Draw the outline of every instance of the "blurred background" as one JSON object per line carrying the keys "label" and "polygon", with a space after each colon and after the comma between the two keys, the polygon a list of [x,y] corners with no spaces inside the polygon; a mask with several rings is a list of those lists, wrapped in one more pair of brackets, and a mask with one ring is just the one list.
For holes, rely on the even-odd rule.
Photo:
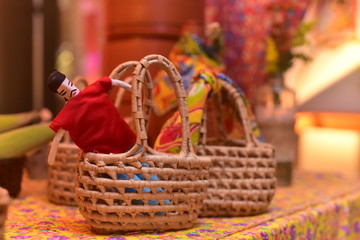
{"label": "blurred background", "polygon": [[46,78],[55,68],[63,72],[71,79],[77,76],[84,76],[90,83],[105,75],[109,75],[116,66],[124,61],[141,59],[144,55],[156,53],[167,56],[185,28],[201,36],[208,24],[215,21],[219,22],[224,32],[225,48],[223,55],[226,73],[244,90],[251,103],[266,141],[273,142],[284,157],[278,161],[290,161],[293,167],[316,171],[334,171],[343,173],[350,177],[359,177],[360,170],[360,5],[358,0],[256,0],[250,1],[230,0],[58,0],[0,0],[0,113],[15,113],[48,108],[55,114],[63,107],[63,100],[46,89]]}

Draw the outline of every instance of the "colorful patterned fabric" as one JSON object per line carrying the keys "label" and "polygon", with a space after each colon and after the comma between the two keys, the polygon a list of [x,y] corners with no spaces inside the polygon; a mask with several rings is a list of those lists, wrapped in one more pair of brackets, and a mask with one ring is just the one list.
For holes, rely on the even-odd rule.
{"label": "colorful patterned fabric", "polygon": [[[203,69],[199,75],[193,78],[192,83],[187,96],[188,108],[189,112],[190,132],[192,142],[195,152],[199,143],[200,128],[202,123],[204,109],[210,93],[213,94],[221,94],[221,85],[222,81],[232,84],[238,91],[242,97],[245,106],[247,107],[248,113],[247,113],[250,118],[254,135],[262,142],[264,141],[259,128],[257,124],[253,113],[243,91],[225,75],[221,73],[217,74],[208,69]],[[154,149],[158,151],[172,153],[179,153],[182,142],[182,135],[181,120],[178,110],[165,124],[162,128],[154,144]],[[227,134],[231,135],[231,137],[239,139],[244,139],[243,127],[241,126],[240,121],[236,116],[236,106],[230,101],[222,102],[224,125],[226,128]]]}
{"label": "colorful patterned fabric", "polygon": [[270,240],[274,239],[278,240],[299,239],[313,240],[322,239],[359,239],[360,235],[360,202],[359,200],[360,194],[356,193],[339,199],[333,202],[331,202],[301,211],[291,216],[287,216],[278,220],[273,220],[263,223],[256,227],[227,237],[224,239],[259,240]]}
{"label": "colorful patterned fabric", "polygon": [[[198,145],[201,124],[205,105],[209,93],[212,89],[207,79],[216,79],[213,75],[207,72],[200,75],[199,79],[195,82],[189,90],[188,96],[187,98],[189,113],[190,133],[192,142],[195,147]],[[181,148],[182,140],[182,127],[181,118],[179,112],[176,112],[165,124],[162,129],[155,142],[154,147],[155,150],[163,152],[175,153],[179,153]]]}
{"label": "colorful patterned fabric", "polygon": [[[221,50],[217,48],[211,48],[211,46],[206,45],[203,39],[194,34],[184,34],[171,51],[168,58],[175,66],[181,75],[184,83],[185,90],[189,90],[193,78],[197,76],[202,72],[208,69],[212,72],[216,73],[221,71],[224,67],[221,60],[220,54]],[[154,110],[160,116],[176,106],[177,104],[173,89],[168,77],[164,71],[160,71],[154,79],[155,85],[153,90]]]}
{"label": "colorful patterned fabric", "polygon": [[224,30],[225,43],[224,56],[224,60],[226,67],[226,74],[234,80],[247,94],[250,98],[254,87],[262,83],[265,77],[264,67],[265,63],[265,55],[266,45],[265,40],[270,22],[267,16],[266,6],[271,0],[235,1],[233,0],[206,0],[206,17],[208,22],[218,21]]}
{"label": "colorful patterned fabric", "polygon": [[48,239],[52,240],[81,239],[131,240],[136,239],[146,240],[151,239],[273,239],[360,239],[360,181],[348,180],[338,175],[330,174],[296,173],[294,177],[294,184],[290,187],[278,187],[277,192],[267,212],[257,216],[225,218],[199,218],[196,225],[192,228],[187,230],[152,233],[133,233],[106,235],[97,235],[91,232],[89,227],[79,212],[77,207],[69,207],[57,205],[48,202],[46,195],[46,181],[40,181],[30,180],[24,175],[21,196],[13,200],[8,210],[8,217],[5,227],[5,239],[9,240],[14,239]]}
{"label": "colorful patterned fabric", "polygon": [[[244,133],[242,129],[239,119],[233,117],[236,116],[236,111],[237,106],[234,105],[232,101],[228,101],[222,103],[224,118],[224,125],[226,129],[228,136],[229,134],[232,138],[239,139],[244,139]],[[260,142],[265,142],[265,141],[262,135],[256,119],[255,115],[252,110],[251,106],[246,96],[244,91],[231,79],[226,75],[222,73],[217,74],[217,78],[221,80],[231,84],[237,90],[241,97],[243,101],[244,105],[247,109],[247,116],[250,120],[251,127],[254,135]]]}
{"label": "colorful patterned fabric", "polygon": [[205,0],[206,8],[205,15],[207,24],[215,21],[219,22],[223,29],[224,35],[224,63],[226,66],[226,74],[231,78],[245,91],[248,98],[253,99],[257,89],[264,81],[266,76],[265,71],[266,42],[273,19],[271,13],[267,8],[270,4],[287,5],[289,6],[288,10],[284,12],[286,27],[285,31],[289,32],[293,34],[304,14],[306,8],[311,0],[296,1],[298,0],[258,0],[246,1],[224,0]]}
{"label": "colorful patterned fabric", "polygon": [[[185,88],[188,90],[188,103],[191,139],[196,151],[196,148],[198,144],[200,128],[205,105],[207,101],[209,93],[216,94],[220,94],[221,82],[225,81],[233,85],[241,95],[245,105],[248,109],[248,115],[249,115],[255,136],[261,141],[263,141],[262,137],[253,113],[244,93],[231,79],[221,72],[223,68],[221,61],[220,52],[222,51],[220,47],[215,48],[211,45],[207,45],[204,40],[193,34],[184,34],[180,41],[175,45],[170,54],[169,58],[177,68],[182,76]],[[180,116],[177,111],[165,124],[162,129],[155,142],[154,149],[160,151],[164,152],[179,153],[182,139]],[[155,112],[161,115],[174,108],[177,104],[174,92],[171,83],[164,72],[160,72],[155,79],[154,96],[154,106]],[[226,109],[224,112],[225,125],[228,134],[235,138],[243,138],[244,136],[240,122],[236,117],[235,107],[229,102],[223,104]]]}

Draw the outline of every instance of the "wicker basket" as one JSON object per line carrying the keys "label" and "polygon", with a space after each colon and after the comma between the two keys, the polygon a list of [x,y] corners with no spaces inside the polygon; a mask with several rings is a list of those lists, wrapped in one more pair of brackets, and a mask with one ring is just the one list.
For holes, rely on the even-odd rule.
{"label": "wicker basket", "polygon": [[[194,153],[190,140],[189,121],[187,109],[186,96],[180,75],[174,66],[165,58],[159,55],[149,55],[142,59],[135,69],[132,84],[132,109],[135,122],[137,137],[137,142],[128,152],[120,154],[108,154],[82,153],[78,159],[77,169],[78,173],[76,180],[76,194],[80,211],[94,231],[98,233],[110,233],[126,231],[156,231],[182,229],[192,227],[196,221],[202,207],[202,203],[205,198],[208,185],[208,169],[211,163],[210,159],[206,157],[197,157]],[[152,81],[148,72],[148,67],[153,64],[159,65],[166,71],[175,87],[182,120],[182,128],[183,140],[181,154],[166,154],[156,152],[147,145],[147,128],[149,116],[151,109],[151,97]],[[121,64],[117,69],[117,77],[119,78],[129,69]],[[129,180],[118,180],[118,174],[126,175]],[[144,179],[136,182],[135,176]],[[143,94],[145,99],[143,104]]]}
{"label": "wicker basket", "polygon": [[8,191],[5,189],[0,187],[0,240],[3,240],[4,238],[5,227],[5,223],[7,216],[7,210],[8,206],[10,203],[10,199]]}
{"label": "wicker basket", "polygon": [[[77,205],[75,198],[75,183],[74,181],[76,165],[76,160],[80,150],[72,141],[68,132],[65,132],[63,136],[58,136],[61,141],[60,143],[53,145],[56,151],[55,160],[53,165],[48,165],[48,172],[47,193],[48,199],[52,202],[57,204],[74,206]],[[77,77],[72,81],[77,87],[82,88],[86,87],[87,83],[85,79],[81,77]],[[57,141],[54,137],[53,141]]]}
{"label": "wicker basket", "polygon": [[[64,132],[64,136],[59,144],[55,145],[56,151],[55,160],[53,165],[48,165],[48,174],[47,195],[49,200],[54,203],[62,205],[76,206],[77,204],[75,196],[75,181],[74,181],[76,165],[76,160],[80,151],[80,150],[72,141],[68,132]],[[124,93],[124,89],[121,87],[116,97],[115,106],[119,109]],[[73,82],[80,88],[79,85],[83,88],[87,87],[87,83],[85,79],[81,77],[76,77]],[[128,66],[134,69],[138,62],[132,61],[127,62]],[[132,78],[127,78],[126,82],[129,83]],[[114,78],[111,74],[109,78]]]}
{"label": "wicker basket", "polygon": [[80,151],[80,150],[71,140],[67,131],[64,136],[63,140],[57,147],[57,152],[55,157],[55,161],[53,165],[48,165],[48,172],[47,193],[48,199],[52,202],[57,204],[66,205],[77,205],[75,198],[75,183],[74,181],[76,165],[76,159]]}
{"label": "wicker basket", "polygon": [[[212,142],[206,139],[206,119],[203,120],[201,132],[201,138],[198,149],[198,156],[209,156],[212,160],[212,166],[209,171],[210,175],[209,179],[210,185],[207,198],[204,202],[204,208],[200,216],[206,217],[233,216],[243,216],[259,214],[266,210],[274,195],[276,186],[274,150],[273,146],[269,144],[259,142],[254,135],[251,126],[244,102],[236,87],[226,81],[222,81],[222,88],[221,95],[216,95],[211,99],[214,104],[213,109],[215,113],[216,124],[218,129],[217,140]],[[227,97],[228,103],[234,104],[238,119],[243,126],[245,138],[244,140],[231,138],[225,132],[224,124],[222,118],[222,105],[221,101],[223,97]]]}

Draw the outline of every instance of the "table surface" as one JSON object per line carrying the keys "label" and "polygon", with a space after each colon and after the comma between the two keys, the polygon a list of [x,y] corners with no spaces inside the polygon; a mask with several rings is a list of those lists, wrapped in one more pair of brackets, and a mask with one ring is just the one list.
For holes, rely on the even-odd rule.
{"label": "table surface", "polygon": [[49,202],[46,196],[46,181],[30,180],[25,176],[22,185],[22,190],[19,197],[13,200],[8,210],[8,217],[5,227],[5,239],[50,239],[55,240],[68,239],[167,239],[293,239],[360,239],[360,181],[350,180],[336,174],[304,173],[295,173],[292,187],[278,187],[274,198],[267,212],[260,215],[248,217],[216,218],[199,218],[196,225],[190,229],[178,231],[155,233],[131,233],[123,235],[94,235],[76,207],[71,207],[56,205]]}

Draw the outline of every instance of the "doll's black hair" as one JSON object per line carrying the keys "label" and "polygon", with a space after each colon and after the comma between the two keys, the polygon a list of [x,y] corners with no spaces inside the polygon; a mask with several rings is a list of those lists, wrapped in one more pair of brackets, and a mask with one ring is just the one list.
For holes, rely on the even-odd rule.
{"label": "doll's black hair", "polygon": [[50,90],[56,93],[58,88],[65,79],[66,77],[65,75],[56,70],[54,70],[49,76],[48,78],[47,85]]}

